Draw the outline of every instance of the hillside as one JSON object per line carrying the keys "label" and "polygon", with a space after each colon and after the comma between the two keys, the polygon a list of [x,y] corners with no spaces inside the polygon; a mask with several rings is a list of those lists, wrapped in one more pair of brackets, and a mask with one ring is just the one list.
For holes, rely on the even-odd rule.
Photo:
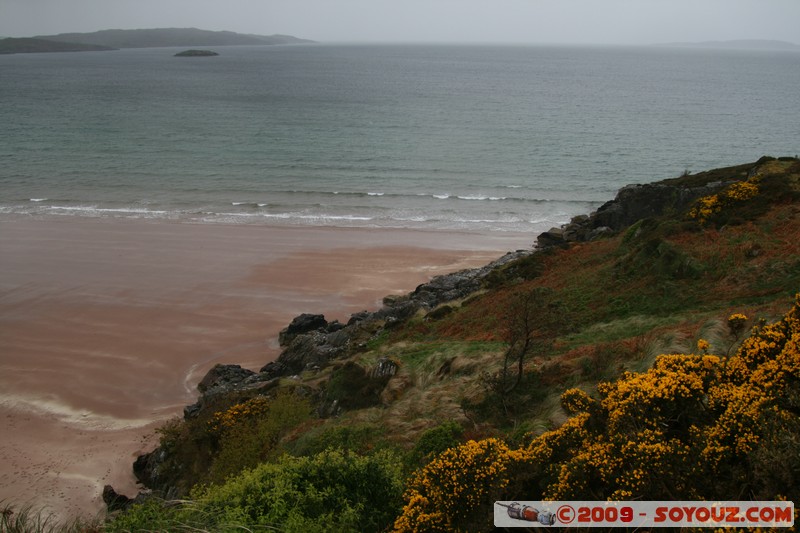
{"label": "hillside", "polygon": [[0,54],[31,53],[56,52],[106,51],[115,49],[114,48],[102,45],[71,42],[65,42],[33,38],[6,38],[0,40]]}
{"label": "hillside", "polygon": [[103,496],[111,509],[125,509],[104,526],[107,531],[168,530],[177,525],[208,530],[279,527],[287,531],[490,531],[495,500],[799,500],[800,496],[800,299],[800,159],[765,157],[756,162],[627,187],[597,211],[540,235],[537,250],[512,253],[482,268],[437,277],[407,295],[386,298],[382,309],[353,315],[347,324],[326,321],[322,315],[300,315],[281,334],[282,355],[256,373],[234,365],[215,366],[199,384],[199,400],[161,430],[160,447],[136,460],[133,472],[163,500],[144,493],[132,501],[107,487]]}
{"label": "hillside", "polygon": [[115,48],[183,47],[193,47],[239,45],[269,45],[310,43],[311,41],[285,35],[278,35],[266,36],[243,34],[227,31],[211,31],[192,28],[161,28],[153,29],[120,30],[116,29],[105,30],[89,33],[66,33],[54,35],[37,36],[38,39],[105,46]]}

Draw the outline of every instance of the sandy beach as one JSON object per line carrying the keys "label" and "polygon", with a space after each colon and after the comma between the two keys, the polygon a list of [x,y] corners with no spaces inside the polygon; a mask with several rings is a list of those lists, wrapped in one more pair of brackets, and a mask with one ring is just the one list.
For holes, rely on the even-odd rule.
{"label": "sandy beach", "polygon": [[4,425],[0,441],[0,501],[45,508],[60,518],[101,512],[100,492],[106,483],[131,496],[138,490],[130,468],[135,455],[153,448],[157,440],[152,431],[166,419],[181,414],[183,406],[194,401],[196,384],[215,363],[234,363],[256,369],[278,356],[277,334],[296,315],[305,312],[324,313],[326,318],[346,321],[353,312],[377,308],[383,295],[405,293],[437,274],[482,265],[510,250],[530,247],[535,236],[506,233],[485,234],[401,230],[196,224],[129,219],[91,219],[67,216],[42,219],[0,217],[0,415]]}

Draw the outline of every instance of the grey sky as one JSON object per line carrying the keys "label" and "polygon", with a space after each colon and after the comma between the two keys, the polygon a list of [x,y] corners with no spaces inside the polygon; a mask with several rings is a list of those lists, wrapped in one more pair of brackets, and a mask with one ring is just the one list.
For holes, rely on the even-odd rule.
{"label": "grey sky", "polygon": [[800,44],[800,0],[0,0],[0,36],[16,37],[67,32],[85,32],[114,28],[196,27],[204,29],[264,34],[282,33],[324,42],[428,42],[642,44],[666,42],[744,39],[778,39]]}

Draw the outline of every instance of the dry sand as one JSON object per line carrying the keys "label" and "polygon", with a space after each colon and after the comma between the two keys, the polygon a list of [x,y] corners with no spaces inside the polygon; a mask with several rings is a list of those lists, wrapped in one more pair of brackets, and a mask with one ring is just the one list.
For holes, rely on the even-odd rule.
{"label": "dry sand", "polygon": [[236,363],[256,370],[278,355],[277,334],[294,316],[303,312],[325,313],[326,318],[346,321],[352,312],[379,307],[382,296],[407,292],[437,274],[482,265],[510,250],[529,247],[534,238],[529,235],[358,229],[183,224],[174,222],[57,217],[46,219],[0,218],[0,501],[45,508],[60,518],[97,513],[102,509],[100,493],[106,483],[131,496],[138,490],[130,469],[134,457],[156,445],[153,429],[196,399],[195,385],[214,363]]}

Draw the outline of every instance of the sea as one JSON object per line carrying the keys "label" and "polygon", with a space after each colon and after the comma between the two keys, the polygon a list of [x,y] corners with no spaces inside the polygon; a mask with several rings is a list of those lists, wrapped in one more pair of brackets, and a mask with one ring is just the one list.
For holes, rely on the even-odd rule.
{"label": "sea", "polygon": [[264,224],[431,229],[488,232],[538,232],[567,222],[571,217],[593,211],[622,187],[755,160],[762,156],[800,154],[800,53],[655,47],[411,45],[306,45],[217,47],[217,57],[179,58],[173,48],[133,49],[105,52],[0,55],[0,215],[40,217],[101,217],[162,219],[197,223]]}

